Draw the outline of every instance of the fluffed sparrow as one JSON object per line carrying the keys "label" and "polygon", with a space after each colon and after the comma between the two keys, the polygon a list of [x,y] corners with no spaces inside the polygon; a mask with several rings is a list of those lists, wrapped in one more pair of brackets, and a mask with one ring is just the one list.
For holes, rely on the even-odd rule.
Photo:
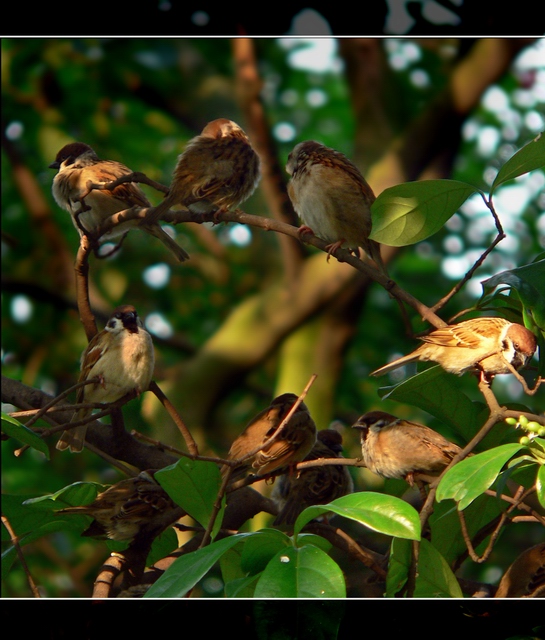
{"label": "fluffed sparrow", "polygon": [[[79,142],[74,142],[63,147],[57,154],[55,161],[48,166],[58,170],[52,185],[52,193],[58,205],[70,213],[73,222],[81,237],[85,233],[96,235],[101,225],[111,216],[121,211],[134,207],[148,208],[152,206],[143,192],[135,183],[129,182],[120,184],[112,190],[88,190],[88,182],[96,184],[110,182],[133,172],[120,162],[99,159],[94,150],[86,144]],[[138,228],[160,240],[175,256],[181,262],[189,258],[189,254],[181,247],[156,223],[134,219],[117,225],[101,237],[102,242],[110,241],[125,234],[132,228]]]}
{"label": "fluffed sparrow", "polygon": [[[147,390],[151,381],[154,369],[154,348],[150,334],[146,331],[134,307],[130,305],[124,305],[115,309],[103,330],[94,336],[81,356],[81,371],[78,382],[98,378],[97,382],[80,387],[77,392],[77,403],[113,403],[132,391],[139,394]],[[56,446],[60,451],[69,448],[73,452],[82,451],[87,425],[81,425],[63,432]],[[83,420],[91,414],[93,408],[83,408],[76,411],[71,422]]]}
{"label": "fluffed sparrow", "polygon": [[157,222],[166,211],[176,205],[181,205],[194,213],[207,213],[235,208],[250,197],[258,185],[260,178],[260,161],[247,136],[240,126],[231,120],[221,118],[209,122],[199,135],[189,141],[184,151],[178,158],[168,193],[160,204],[145,219],[151,222]]}
{"label": "fluffed sparrow", "polygon": [[[301,470],[298,474],[284,474],[278,478],[271,496],[277,505],[280,512],[272,524],[294,524],[299,514],[306,508],[313,505],[324,505],[353,491],[353,481],[346,465],[324,465]],[[318,430],[316,443],[309,454],[305,457],[304,461],[328,458],[342,457],[342,437],[340,433],[333,429]]]}
{"label": "fluffed sparrow", "polygon": [[[233,481],[248,472],[261,476],[269,474],[278,469],[292,465],[302,460],[310,452],[316,441],[316,426],[305,403],[301,402],[294,413],[277,438],[269,445],[234,468],[231,477]],[[271,438],[298,399],[294,393],[285,393],[273,399],[270,405],[253,418],[242,433],[233,443],[228,453],[228,459],[235,460],[243,457]],[[222,470],[223,475],[228,470],[226,465]]]}
{"label": "fluffed sparrow", "polygon": [[482,317],[464,321],[456,324],[434,330],[420,339],[425,343],[414,351],[372,372],[371,376],[380,376],[411,362],[420,361],[435,361],[448,372],[460,375],[469,370],[480,370],[488,380],[498,374],[506,374],[512,372],[507,365],[508,362],[516,369],[523,367],[534,354],[537,344],[535,335],[523,326],[499,317]]}
{"label": "fluffed sparrow", "polygon": [[385,478],[405,479],[412,487],[415,474],[438,475],[462,449],[458,446],[450,442],[437,432],[421,424],[402,419],[381,411],[371,411],[360,416],[352,428],[360,430],[363,462],[368,469]]}
{"label": "fluffed sparrow", "polygon": [[358,247],[362,247],[381,271],[386,274],[378,243],[369,239],[372,224],[370,208],[375,199],[375,195],[357,167],[342,153],[314,141],[305,141],[296,145],[288,156],[286,170],[291,177],[288,187],[288,193],[294,208],[303,223],[300,232],[311,232],[328,243],[328,259],[341,245],[346,244],[350,250],[357,252]]}
{"label": "fluffed sparrow", "polygon": [[186,513],[177,506],[154,478],[155,469],[142,472],[135,477],[122,480],[99,494],[93,502],[87,505],[70,507],[59,510],[56,514],[74,514],[91,516],[94,520],[81,535],[121,541],[134,539],[137,535],[156,536]]}

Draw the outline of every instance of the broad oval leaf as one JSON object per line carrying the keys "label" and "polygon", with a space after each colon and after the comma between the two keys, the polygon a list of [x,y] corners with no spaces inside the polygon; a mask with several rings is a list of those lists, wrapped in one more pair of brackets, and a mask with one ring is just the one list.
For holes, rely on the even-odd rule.
{"label": "broad oval leaf", "polygon": [[36,433],[14,418],[2,412],[1,421],[2,419],[2,431],[10,437],[16,439],[25,444],[39,451],[45,455],[48,460],[50,457],[49,448],[42,438],[39,437]]}
{"label": "broad oval leaf", "polygon": [[331,512],[356,521],[375,531],[391,536],[416,540],[420,539],[420,522],[418,513],[411,505],[397,497],[373,492],[358,492],[337,499],[326,505],[308,507],[299,515],[294,526],[294,534],[298,534],[307,523],[325,513]]}
{"label": "broad oval leaf", "polygon": [[289,537],[281,531],[274,529],[265,529],[256,532],[251,537],[247,539],[243,547],[241,558],[241,566],[242,570],[251,575],[253,575],[263,570],[274,556],[280,551],[291,545],[291,541]]}
{"label": "broad oval leaf", "polygon": [[[457,579],[443,556],[428,540],[422,539],[420,543],[417,575],[415,585],[414,597],[431,598],[443,598],[447,597],[462,598],[463,593]],[[395,597],[406,582],[410,565],[412,544],[405,540],[393,539],[386,585],[386,597]]]}
{"label": "broad oval leaf", "polygon": [[519,150],[508,160],[503,165],[496,176],[491,188],[491,193],[499,186],[507,181],[515,178],[530,171],[545,167],[545,137],[541,132],[537,137]]}
{"label": "broad oval leaf", "polygon": [[[155,473],[155,478],[175,502],[204,527],[206,527],[210,519],[221,484],[221,479],[218,467],[215,463],[211,462],[182,458],[178,462]],[[213,537],[221,525],[225,503],[224,499],[222,509],[216,519]]]}
{"label": "broad oval leaf", "polygon": [[458,504],[458,509],[463,510],[474,500],[491,486],[497,478],[505,463],[525,446],[518,443],[509,443],[481,453],[463,460],[447,471],[438,486],[436,496],[438,502],[449,498],[455,500]]}
{"label": "broad oval leaf", "polygon": [[538,471],[536,481],[536,491],[538,500],[543,508],[545,508],[545,465],[540,465]]}
{"label": "broad oval leaf", "polygon": [[151,587],[143,597],[147,598],[180,598],[185,596],[208,572],[221,557],[226,552],[252,533],[243,533],[234,535],[211,544],[203,548],[177,558],[158,580]]}
{"label": "broad oval leaf", "polygon": [[254,598],[346,598],[346,587],[343,574],[339,566],[322,550],[312,545],[305,545],[299,548],[291,547],[279,552],[269,563],[261,575],[256,585]]}
{"label": "broad oval leaf", "polygon": [[470,196],[479,191],[474,187],[461,181],[449,180],[425,180],[414,182],[409,182],[385,189],[372,204],[372,231],[369,238],[390,246],[406,246],[422,241],[440,230],[446,222]]}
{"label": "broad oval leaf", "polygon": [[22,505],[29,506],[34,508],[48,511],[61,509],[65,507],[87,505],[94,501],[99,493],[105,490],[106,486],[92,482],[78,481],[61,489],[55,493],[25,500]]}

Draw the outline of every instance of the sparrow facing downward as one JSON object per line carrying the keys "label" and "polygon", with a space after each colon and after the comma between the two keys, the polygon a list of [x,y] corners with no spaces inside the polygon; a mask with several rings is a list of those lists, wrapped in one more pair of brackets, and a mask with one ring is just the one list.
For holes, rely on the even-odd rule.
{"label": "sparrow facing downward", "polygon": [[381,411],[371,411],[359,417],[352,427],[361,431],[362,458],[365,466],[375,473],[385,478],[405,479],[412,487],[415,474],[438,475],[462,449],[458,445],[452,443],[433,430],[421,424],[402,419]]}
{"label": "sparrow facing downward", "polygon": [[480,317],[437,329],[420,339],[425,343],[412,352],[374,371],[369,375],[380,376],[413,361],[435,361],[448,372],[460,375],[469,370],[475,369],[482,372],[488,380],[496,375],[510,373],[507,363],[518,369],[524,366],[534,354],[537,344],[535,335],[523,326],[498,317]]}
{"label": "sparrow facing downward", "polygon": [[[89,146],[80,142],[74,142],[63,147],[58,153],[54,162],[48,166],[59,170],[53,181],[52,192],[55,200],[59,206],[69,212],[76,228],[82,237],[86,233],[96,235],[100,227],[111,215],[135,206],[147,208],[152,206],[143,192],[135,183],[129,182],[121,184],[111,190],[96,190],[88,191],[88,181],[96,184],[110,182],[133,172],[129,168],[119,162],[99,159],[94,150]],[[117,225],[101,237],[102,242],[109,241],[124,235],[132,228],[138,228],[160,240],[175,256],[181,262],[189,258],[189,254],[182,248],[156,223],[149,223],[134,219]]]}
{"label": "sparrow facing downward", "polygon": [[138,476],[122,480],[98,495],[94,501],[87,505],[70,507],[59,510],[56,514],[74,514],[91,516],[94,520],[81,535],[114,540],[131,540],[138,535],[156,536],[186,513],[177,506],[154,478],[154,470],[142,471]]}
{"label": "sparrow facing downward", "polygon": [[[97,382],[80,387],[77,392],[77,403],[113,403],[132,391],[139,394],[147,390],[151,381],[154,369],[154,348],[150,334],[146,331],[134,307],[130,305],[124,305],[115,309],[103,330],[94,336],[81,356],[81,371],[78,382],[98,378]],[[56,446],[60,451],[68,448],[74,453],[82,450],[88,425],[81,425],[63,432]],[[71,422],[83,420],[92,413],[93,408],[82,408],[75,412]]]}
{"label": "sparrow facing downward", "polygon": [[183,153],[179,156],[173,175],[169,191],[165,198],[146,219],[151,222],[157,222],[165,212],[175,205],[181,205],[194,213],[207,213],[235,208],[250,197],[258,185],[260,178],[260,161],[247,136],[240,126],[231,120],[220,118],[208,123],[199,135],[189,141]]}
{"label": "sparrow facing downward", "polygon": [[[301,470],[298,474],[285,474],[280,476],[276,483],[271,497],[276,503],[279,509],[278,515],[274,521],[274,525],[284,524],[293,525],[299,514],[306,508],[313,505],[324,505],[353,491],[353,481],[346,465],[324,465]],[[342,437],[340,433],[333,429],[318,430],[316,443],[309,454],[305,457],[304,461],[328,458],[342,457]]]}
{"label": "sparrow facing downward", "polygon": [[293,205],[303,224],[299,231],[312,232],[328,243],[328,258],[343,244],[356,253],[360,246],[386,275],[386,270],[382,261],[379,243],[369,239],[372,222],[370,208],[375,199],[375,195],[357,167],[342,153],[314,141],[305,141],[296,145],[288,156],[286,171],[292,176],[288,186],[288,193]]}
{"label": "sparrow facing downward", "polygon": [[[301,402],[275,441],[233,469],[231,479],[236,480],[248,472],[261,476],[269,474],[278,469],[292,465],[304,459],[316,442],[316,426],[305,404]],[[233,443],[228,453],[227,459],[234,460],[241,458],[248,453],[267,441],[274,433],[288,414],[297,399],[296,395],[292,393],[285,393],[275,398],[268,407],[255,416],[242,433]],[[225,466],[221,469],[224,475],[229,467]]]}

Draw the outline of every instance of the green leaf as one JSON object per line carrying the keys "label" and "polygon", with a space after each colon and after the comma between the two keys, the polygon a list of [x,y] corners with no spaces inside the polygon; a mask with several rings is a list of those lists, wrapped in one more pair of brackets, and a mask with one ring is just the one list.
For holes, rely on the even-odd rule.
{"label": "green leaf", "polygon": [[331,512],[356,521],[375,531],[391,536],[418,540],[420,536],[420,522],[418,514],[414,508],[406,502],[396,497],[372,492],[358,492],[340,498],[326,505],[308,507],[299,515],[294,526],[294,532],[296,536],[307,523],[325,513]]}
{"label": "green leaf", "polygon": [[339,566],[322,550],[312,545],[305,545],[299,548],[291,547],[281,551],[270,561],[257,582],[254,594],[254,598],[346,598],[346,588],[343,574]]}
{"label": "green leaf", "polygon": [[537,328],[545,335],[545,258],[536,262],[513,269],[504,271],[482,282],[483,296],[488,295],[499,285],[507,285],[519,298],[526,311]]}
{"label": "green leaf", "polygon": [[226,552],[245,538],[254,534],[248,533],[241,533],[218,541],[198,550],[179,557],[171,565],[164,573],[152,586],[144,596],[146,598],[182,598],[201,580],[221,557]]}
{"label": "green leaf", "polygon": [[[464,597],[461,588],[455,576],[444,558],[427,539],[420,540],[417,574],[415,585],[414,597],[429,598],[443,598],[447,597],[458,598]],[[392,543],[392,548],[386,585],[386,597],[394,597],[406,583],[411,560],[412,542],[396,539]]]}
{"label": "green leaf", "polygon": [[470,196],[479,191],[474,187],[461,181],[449,180],[423,180],[425,181],[409,182],[385,189],[372,204],[372,231],[369,238],[390,246],[406,246],[422,241],[440,230],[446,222]]}
{"label": "green leaf", "polygon": [[14,418],[2,412],[1,418],[2,422],[2,432],[8,436],[17,440],[39,451],[45,455],[49,461],[50,458],[49,448],[42,438],[41,438],[33,431]]}
{"label": "green leaf", "polygon": [[29,499],[22,503],[23,505],[34,508],[48,511],[57,510],[70,506],[77,506],[89,504],[95,500],[98,494],[105,490],[106,486],[92,482],[86,482],[80,481],[67,486],[54,493]]}
{"label": "green leaf", "polygon": [[436,496],[438,502],[449,498],[455,500],[458,504],[458,509],[463,510],[474,500],[485,491],[494,483],[505,463],[524,446],[517,443],[509,443],[481,453],[463,460],[447,471],[438,486]]}
{"label": "green leaf", "polygon": [[537,137],[519,150],[508,160],[504,164],[499,171],[492,185],[490,192],[492,194],[500,185],[525,173],[541,168],[545,166],[545,137],[540,133]]}
{"label": "green leaf", "polygon": [[438,364],[392,387],[384,387],[379,389],[379,394],[382,399],[388,399],[418,407],[432,415],[449,427],[467,441],[473,437],[479,424],[478,420],[481,407],[479,403],[472,402],[458,387],[456,378],[444,371]]}
{"label": "green leaf", "polygon": [[241,567],[243,571],[252,575],[257,573],[263,571],[272,558],[280,551],[291,545],[291,541],[289,537],[281,531],[274,529],[266,529],[255,532],[246,542],[243,547],[241,558]]}
{"label": "green leaf", "polygon": [[[205,528],[211,517],[213,509],[221,484],[221,475],[218,467],[215,463],[182,458],[176,464],[166,467],[155,473],[155,478],[175,502]],[[212,538],[215,536],[221,525],[225,503],[225,497],[222,503],[222,508],[216,519]]]}
{"label": "green leaf", "polygon": [[538,500],[543,508],[545,508],[545,465],[540,465],[538,471],[536,481],[536,488],[537,496]]}

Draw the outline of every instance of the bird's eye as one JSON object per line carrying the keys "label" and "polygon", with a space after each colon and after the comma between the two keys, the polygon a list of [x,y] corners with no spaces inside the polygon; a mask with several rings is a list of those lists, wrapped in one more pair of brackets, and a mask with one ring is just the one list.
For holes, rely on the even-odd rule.
{"label": "bird's eye", "polygon": [[515,350],[519,350],[519,344],[516,342],[514,342],[513,345],[515,349]]}

